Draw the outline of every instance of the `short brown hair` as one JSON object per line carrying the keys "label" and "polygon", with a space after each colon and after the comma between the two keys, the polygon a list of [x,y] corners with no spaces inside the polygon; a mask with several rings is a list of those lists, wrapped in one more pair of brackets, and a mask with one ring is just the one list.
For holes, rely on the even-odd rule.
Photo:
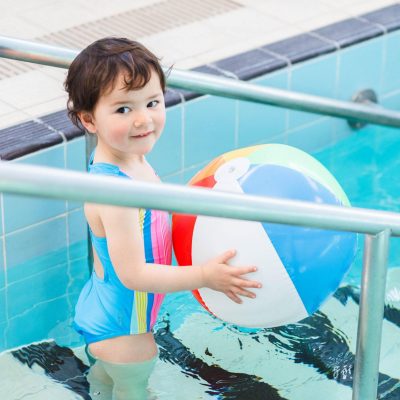
{"label": "short brown hair", "polygon": [[166,79],[158,58],[143,45],[135,41],[124,38],[107,37],[94,42],[79,53],[70,65],[64,87],[68,94],[67,108],[69,117],[76,126],[82,127],[77,113],[84,111],[92,112],[97,104],[99,97],[108,90],[112,90],[120,73],[124,73],[126,87],[131,90],[143,88],[150,79],[152,71],[156,72],[160,79],[161,87],[165,92]]}

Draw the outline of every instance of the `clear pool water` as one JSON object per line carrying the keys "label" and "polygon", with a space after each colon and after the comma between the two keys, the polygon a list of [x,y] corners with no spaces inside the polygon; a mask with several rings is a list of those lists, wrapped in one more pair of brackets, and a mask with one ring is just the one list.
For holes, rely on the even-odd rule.
{"label": "clear pool water", "polygon": [[[160,359],[150,380],[150,389],[154,397],[161,400],[170,399],[278,399],[303,400],[309,398],[329,400],[350,400],[358,313],[359,287],[362,260],[362,239],[356,262],[340,288],[315,314],[300,323],[277,328],[257,330],[242,329],[222,322],[208,314],[194,299],[190,293],[168,294],[155,331],[160,350]],[[91,393],[85,377],[87,361],[84,356],[79,338],[71,331],[68,319],[49,335],[55,340],[28,346],[13,352],[3,353],[0,357],[1,378],[0,393],[1,399],[80,399],[98,399],[99,395]],[[396,178],[400,165],[400,135],[398,130],[371,126],[323,150],[314,154],[338,179],[354,206],[399,211],[400,180]],[[400,254],[397,239],[392,239],[391,244],[379,381],[379,398],[387,400],[400,399]],[[74,352],[61,346],[71,346]]]}

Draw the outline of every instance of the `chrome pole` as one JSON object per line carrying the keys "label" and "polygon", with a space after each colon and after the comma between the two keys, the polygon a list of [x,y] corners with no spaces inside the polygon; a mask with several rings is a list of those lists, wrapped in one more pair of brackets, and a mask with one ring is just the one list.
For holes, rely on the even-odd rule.
{"label": "chrome pole", "polygon": [[[347,101],[336,100],[317,96],[280,89],[259,86],[251,83],[198,72],[172,69],[168,75],[167,80],[168,85],[172,87],[190,90],[200,93],[282,107],[302,111],[343,118],[353,122],[365,122],[396,127],[400,127],[400,113],[379,107],[372,107]],[[80,51],[0,36],[0,57],[8,58],[58,67],[67,68]]]}
{"label": "chrome pole", "polygon": [[376,400],[377,396],[379,369],[379,363],[382,333],[382,325],[384,313],[384,307],[386,283],[388,251],[391,231],[387,229],[374,236],[366,235],[365,242],[364,257],[361,290],[355,364],[354,366],[353,385],[353,400]]}
{"label": "chrome pole", "polygon": [[400,214],[392,212],[330,205],[268,197],[216,191],[204,188],[170,184],[133,181],[116,177],[96,175],[74,171],[8,162],[0,162],[0,191],[10,193],[58,199],[79,201],[172,211],[182,213],[204,215],[253,221],[264,221],[309,227],[376,234],[389,228],[393,236],[400,236]]}

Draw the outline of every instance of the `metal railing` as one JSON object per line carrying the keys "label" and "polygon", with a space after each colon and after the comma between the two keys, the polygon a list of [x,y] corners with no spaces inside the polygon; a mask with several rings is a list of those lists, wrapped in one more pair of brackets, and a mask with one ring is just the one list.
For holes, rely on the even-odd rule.
{"label": "metal railing", "polygon": [[[379,107],[373,107],[346,101],[342,101],[280,89],[259,86],[248,82],[197,72],[173,69],[168,73],[167,84],[171,87],[185,89],[201,93],[271,105],[297,110],[347,119],[351,122],[363,122],[396,127],[400,127],[400,113]],[[18,39],[0,36],[0,57],[64,68],[68,67],[79,51]]]}
{"label": "metal railing", "polygon": [[389,212],[366,209],[341,207],[247,195],[215,192],[202,188],[188,188],[183,186],[167,184],[158,184],[124,180],[113,177],[95,176],[84,173],[35,166],[0,162],[0,191],[11,193],[58,199],[165,210],[191,214],[197,214],[240,219],[279,223],[328,229],[358,232],[366,234],[363,272],[362,277],[356,357],[354,372],[353,400],[376,400],[379,369],[379,361],[384,311],[385,288],[389,240],[390,236],[400,236],[400,214]]}
{"label": "metal railing", "polygon": [[[380,349],[384,311],[384,302],[389,240],[391,236],[400,236],[400,214],[369,209],[349,208],[263,197],[209,191],[205,189],[166,184],[156,184],[125,180],[103,176],[94,176],[83,173],[28,165],[0,162],[0,191],[9,193],[68,200],[157,209],[186,213],[314,227],[318,228],[359,232],[367,235],[365,243],[355,364],[354,369],[353,400],[375,400],[377,393]],[[256,85],[219,77],[213,77],[198,73],[174,70],[167,80],[170,86],[194,90],[205,93],[268,104],[360,121],[400,127],[400,114],[391,111],[270,88],[262,88]],[[8,38],[0,37],[0,56],[25,61],[66,68],[76,55],[76,51]]]}

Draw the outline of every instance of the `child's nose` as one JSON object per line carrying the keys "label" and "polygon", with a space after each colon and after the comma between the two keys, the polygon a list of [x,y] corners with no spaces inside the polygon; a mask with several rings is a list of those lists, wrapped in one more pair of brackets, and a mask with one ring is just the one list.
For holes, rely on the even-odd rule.
{"label": "child's nose", "polygon": [[138,111],[135,116],[134,125],[137,129],[138,128],[150,122],[150,118],[147,112],[145,111]]}

